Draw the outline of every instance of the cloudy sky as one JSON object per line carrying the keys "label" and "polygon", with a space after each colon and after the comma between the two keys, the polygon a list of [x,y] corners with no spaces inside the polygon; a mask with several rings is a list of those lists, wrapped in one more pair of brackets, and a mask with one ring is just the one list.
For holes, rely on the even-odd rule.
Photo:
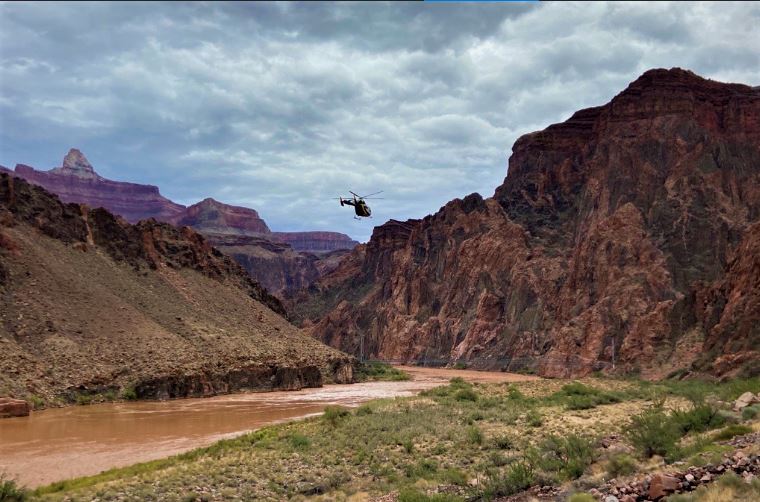
{"label": "cloudy sky", "polygon": [[[504,178],[511,146],[518,136],[567,118],[574,110],[606,102],[648,68],[680,66],[714,79],[760,85],[760,4],[614,3],[407,4],[289,3],[12,3],[0,4],[0,164],[11,167],[22,162],[45,170],[59,165],[69,147],[81,148],[101,175],[113,179],[158,185],[165,196],[188,205],[208,196],[257,209],[274,230],[338,230],[364,241],[383,221],[425,216],[452,199],[477,191],[489,197]],[[364,193],[385,190],[385,199],[372,203],[374,220],[355,221],[335,200],[349,190]]]}

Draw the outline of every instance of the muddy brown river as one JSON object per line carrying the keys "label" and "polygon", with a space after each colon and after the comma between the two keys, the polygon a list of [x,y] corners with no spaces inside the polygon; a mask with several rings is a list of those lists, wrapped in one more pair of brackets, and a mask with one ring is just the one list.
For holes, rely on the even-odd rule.
{"label": "muddy brown river", "polygon": [[399,382],[371,382],[348,385],[328,385],[320,388],[278,392],[233,394],[206,398],[181,399],[168,401],[126,402],[79,406],[33,412],[30,416],[0,420],[0,472],[28,487],[34,487],[73,477],[95,474],[108,469],[161,458],[210,444],[220,439],[233,437],[270,424],[321,414],[325,406],[335,404],[352,407],[372,399],[412,395],[422,390],[446,383],[452,377],[459,376],[472,382],[494,382],[527,380],[535,377],[505,373],[406,367],[399,367],[412,374],[412,380]]}

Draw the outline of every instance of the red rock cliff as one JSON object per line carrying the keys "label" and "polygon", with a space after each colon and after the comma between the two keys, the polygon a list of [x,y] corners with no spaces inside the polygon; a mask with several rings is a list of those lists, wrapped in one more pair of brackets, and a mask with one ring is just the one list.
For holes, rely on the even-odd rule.
{"label": "red rock cliff", "polygon": [[248,208],[223,204],[210,197],[189,207],[172,219],[173,224],[185,226],[190,226],[203,233],[213,233],[247,235],[257,235],[271,231],[255,210]]}
{"label": "red rock cliff", "polygon": [[548,376],[582,375],[598,368],[658,377],[680,368],[721,373],[742,369],[758,372],[758,352],[756,231],[760,208],[760,89],[711,81],[681,69],[648,71],[606,105],[577,112],[565,122],[520,138],[514,145],[506,179],[489,200],[475,194],[449,203],[435,214],[418,221],[390,222],[376,228],[371,240],[320,281],[299,312],[314,337],[356,354],[362,336],[366,354],[387,359],[455,361],[466,360],[477,366],[508,369],[531,367]]}

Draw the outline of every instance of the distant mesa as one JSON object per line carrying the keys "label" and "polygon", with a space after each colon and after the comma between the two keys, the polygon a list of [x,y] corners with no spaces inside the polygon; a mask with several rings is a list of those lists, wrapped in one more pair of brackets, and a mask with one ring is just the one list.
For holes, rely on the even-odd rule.
{"label": "distant mesa", "polygon": [[177,225],[189,226],[203,233],[213,233],[247,235],[256,235],[264,233],[270,233],[270,228],[254,209],[224,204],[212,198],[207,198],[187,208],[171,222]]}
{"label": "distant mesa", "polygon": [[31,183],[38,185],[55,194],[64,202],[84,203],[93,208],[102,207],[125,218],[129,223],[135,223],[143,219],[154,218],[160,221],[169,221],[186,208],[160,195],[158,187],[154,186],[109,180],[98,175],[83,153],[76,149],[71,149],[64,158],[62,165],[44,172],[23,164],[17,164],[13,174]]}

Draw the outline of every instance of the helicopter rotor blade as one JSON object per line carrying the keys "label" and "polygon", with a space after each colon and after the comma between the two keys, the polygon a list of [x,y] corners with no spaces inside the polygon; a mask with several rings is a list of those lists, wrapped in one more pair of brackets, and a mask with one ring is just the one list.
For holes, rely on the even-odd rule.
{"label": "helicopter rotor blade", "polygon": [[350,193],[356,197],[360,198],[362,197],[357,194],[349,190]]}
{"label": "helicopter rotor blade", "polygon": [[364,196],[360,196],[360,197],[365,199],[374,195],[376,195],[384,192],[383,191],[382,189],[381,191],[375,192]]}

